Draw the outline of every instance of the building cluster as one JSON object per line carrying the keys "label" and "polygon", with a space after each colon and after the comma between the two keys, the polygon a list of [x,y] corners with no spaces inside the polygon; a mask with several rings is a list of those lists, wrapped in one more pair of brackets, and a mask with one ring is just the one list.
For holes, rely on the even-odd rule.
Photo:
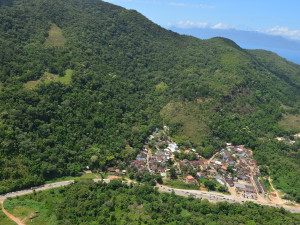
{"label": "building cluster", "polygon": [[[205,173],[201,172],[201,170],[206,170],[208,166],[208,160],[202,157],[197,153],[195,149],[191,149],[179,150],[178,146],[175,142],[171,141],[167,135],[163,134],[159,134],[157,129],[146,141],[144,149],[138,154],[135,160],[131,162],[130,166],[135,167],[141,172],[148,171],[153,174],[159,174],[164,177],[168,176],[167,175],[167,171],[169,171],[171,167],[175,169],[177,175],[181,175],[185,177],[185,181],[188,183],[195,183],[197,177],[205,177]],[[192,160],[185,159],[179,160],[175,160],[174,154],[180,152],[186,155],[193,155]],[[194,169],[197,175],[195,178],[189,175],[187,171],[190,171]],[[174,163],[170,163],[171,160]],[[151,144],[151,148],[149,147]],[[169,164],[173,164],[172,166]]]}
{"label": "building cluster", "polygon": [[131,161],[130,167],[136,167],[140,172],[144,172],[148,171],[147,162],[147,150],[145,149],[137,155],[136,160],[135,159],[132,163]]}
{"label": "building cluster", "polygon": [[[145,143],[144,149],[139,153],[134,161],[129,165],[132,167],[137,167],[138,171],[143,172],[148,171],[153,174],[159,174],[165,177],[168,170],[167,162],[173,157],[173,153],[179,151],[179,148],[176,143],[172,142],[166,134],[158,132],[157,128],[153,133],[153,134],[149,136]],[[169,129],[166,127],[164,127],[164,130]],[[151,145],[152,148],[148,147]]]}
{"label": "building cluster", "polygon": [[[240,195],[245,198],[256,199],[258,194],[267,195],[267,191],[264,185],[259,178],[261,175],[256,162],[252,157],[252,152],[242,145],[234,146],[230,143],[227,143],[227,147],[223,149],[208,160],[202,157],[193,149],[179,150],[179,147],[164,133],[159,133],[157,129],[148,139],[145,144],[144,148],[137,156],[135,160],[131,162],[130,167],[136,167],[138,171],[143,172],[147,171],[153,174],[159,174],[164,177],[168,176],[168,171],[172,168],[175,170],[176,174],[181,176],[185,181],[187,183],[195,183],[198,178],[206,178],[213,179],[213,178],[221,184],[236,191]],[[174,157],[180,154],[185,156],[183,157]]]}
{"label": "building cluster", "polygon": [[215,157],[211,161],[209,165],[215,172],[217,174],[215,177],[220,184],[226,184],[230,187],[234,187],[236,192],[243,197],[247,198],[256,199],[258,194],[267,195],[267,191],[263,183],[259,180],[260,172],[256,162],[252,157],[251,151],[247,150],[243,145],[237,146],[232,146],[229,142],[226,148],[221,150],[219,153],[215,154]]}

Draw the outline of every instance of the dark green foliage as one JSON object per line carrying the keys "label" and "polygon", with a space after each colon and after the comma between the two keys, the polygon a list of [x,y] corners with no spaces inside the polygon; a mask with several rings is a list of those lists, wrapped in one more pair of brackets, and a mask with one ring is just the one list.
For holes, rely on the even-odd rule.
{"label": "dark green foliage", "polygon": [[204,186],[209,190],[210,190],[214,191],[216,186],[216,185],[213,181],[209,180],[205,180],[204,182]]}
{"label": "dark green foliage", "polygon": [[[142,146],[144,141],[156,127],[162,127],[164,119],[161,113],[164,108],[164,117],[171,118],[167,105],[173,101],[186,108],[181,109],[177,121],[169,121],[172,135],[176,136],[176,141],[185,146],[194,148],[205,157],[209,157],[221,148],[226,141],[251,146],[259,159],[261,148],[257,138],[272,138],[280,134],[288,134],[277,124],[284,112],[282,105],[290,107],[289,113],[299,112],[299,66],[277,59],[267,60],[265,55],[243,50],[231,41],[221,38],[202,40],[177,34],[159,27],[135,11],[125,9],[97,0],[16,0],[0,2],[0,176],[0,193],[37,185],[49,179],[66,175],[74,175],[87,166],[91,168],[104,170],[108,167],[118,165],[122,168],[133,159]],[[286,176],[275,168],[282,168],[285,172],[291,166],[294,172],[299,174],[299,160],[281,165],[281,161],[289,161],[289,155],[281,152],[285,147],[281,146],[276,154],[267,154],[269,158],[260,163],[271,162],[275,164],[270,170],[276,184],[293,197],[298,199],[299,193],[295,176]],[[41,82],[34,89],[24,88],[25,83],[43,78],[48,73],[63,77],[68,69],[74,71],[70,85],[59,82]],[[52,23],[61,29],[66,42],[61,47],[45,44]],[[195,121],[197,125],[190,126],[189,121]],[[187,134],[181,133],[182,128],[188,130]],[[271,159],[279,155],[281,160]],[[289,183],[288,187],[281,183]]]}
{"label": "dark green foliage", "polygon": [[172,180],[177,179],[177,175],[175,169],[173,168],[171,168],[169,172],[170,173],[170,177]]}
{"label": "dark green foliage", "polygon": [[[250,202],[243,204],[230,204],[223,202],[212,204],[206,200],[196,199],[192,197],[186,198],[172,194],[160,193],[153,187],[142,185],[135,185],[132,187],[115,180],[108,184],[104,183],[100,183],[96,184],[92,182],[77,183],[61,189],[52,194],[40,193],[33,195],[21,197],[17,199],[6,201],[6,208],[10,210],[20,204],[30,206],[40,206],[42,211],[41,217],[45,216],[57,219],[50,224],[72,225],[81,224],[186,224],[272,224],[299,224],[300,220],[299,215],[290,213],[282,209],[260,206]],[[49,221],[45,217],[45,221],[43,224],[47,225]]]}
{"label": "dark green foliage", "polygon": [[300,203],[300,184],[299,169],[300,153],[296,145],[294,146],[288,145],[283,143],[272,141],[262,141],[264,142],[255,143],[259,146],[256,149],[257,153],[256,153],[255,157],[258,163],[265,165],[266,166],[261,167],[262,174],[268,176],[269,172],[272,179],[274,186],[282,190],[287,194],[286,198],[291,200],[295,200]]}

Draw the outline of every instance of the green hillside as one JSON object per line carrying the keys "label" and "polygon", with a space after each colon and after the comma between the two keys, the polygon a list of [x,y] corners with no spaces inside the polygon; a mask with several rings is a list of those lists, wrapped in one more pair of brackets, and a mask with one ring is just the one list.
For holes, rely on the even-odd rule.
{"label": "green hillside", "polygon": [[[66,175],[73,175],[82,170],[83,166],[104,170],[108,167],[121,164],[124,168],[141,148],[146,137],[157,127],[162,127],[164,122],[168,124],[176,140],[184,145],[192,147],[207,157],[219,150],[224,143],[245,144],[254,150],[258,162],[270,165],[271,175],[280,187],[294,199],[300,201],[300,181],[293,177],[294,172],[299,174],[299,161],[290,160],[290,151],[299,158],[299,153],[290,146],[282,146],[270,140],[279,135],[290,135],[300,130],[300,126],[289,130],[279,122],[290,114],[297,116],[299,112],[299,79],[300,67],[265,52],[245,51],[228,39],[220,38],[201,40],[187,36],[182,36],[159,27],[137,12],[96,0],[48,0],[8,1],[0,2],[0,80],[1,84],[0,103],[0,193],[40,184],[47,180]],[[283,180],[283,174],[290,174],[284,178],[289,185],[280,185],[279,180]],[[274,144],[276,151],[262,147]],[[262,149],[269,152],[263,155],[257,149]],[[288,160],[290,164],[280,164]]]}

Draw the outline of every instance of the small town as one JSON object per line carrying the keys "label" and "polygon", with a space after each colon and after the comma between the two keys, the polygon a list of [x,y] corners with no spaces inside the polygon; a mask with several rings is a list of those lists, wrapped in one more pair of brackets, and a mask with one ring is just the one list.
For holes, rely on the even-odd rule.
{"label": "small town", "polygon": [[218,191],[223,192],[227,192],[241,198],[249,199],[268,198],[268,192],[262,180],[260,171],[256,162],[252,157],[252,151],[247,149],[242,145],[234,146],[230,143],[226,143],[226,147],[215,154],[209,159],[204,158],[193,149],[182,149],[167,135],[168,127],[164,126],[163,130],[156,129],[148,138],[145,143],[143,150],[137,155],[136,160],[132,161],[130,166],[136,168],[140,172],[149,172],[152,174],[160,174],[165,180],[169,180],[171,175],[171,170],[175,171],[177,179],[187,184],[191,184],[198,185],[200,190],[209,190],[203,183],[208,180],[219,186]]}

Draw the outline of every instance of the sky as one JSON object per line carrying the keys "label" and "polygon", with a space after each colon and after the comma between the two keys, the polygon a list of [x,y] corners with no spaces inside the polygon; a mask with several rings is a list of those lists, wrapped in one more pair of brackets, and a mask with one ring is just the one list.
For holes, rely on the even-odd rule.
{"label": "sky", "polygon": [[232,29],[252,31],[256,31],[268,34],[282,36],[289,39],[296,40],[300,40],[300,0],[211,0],[105,0],[105,1],[130,9],[134,9],[141,13],[154,22],[166,28],[173,26],[184,28],[198,27],[202,28],[225,29]]}

